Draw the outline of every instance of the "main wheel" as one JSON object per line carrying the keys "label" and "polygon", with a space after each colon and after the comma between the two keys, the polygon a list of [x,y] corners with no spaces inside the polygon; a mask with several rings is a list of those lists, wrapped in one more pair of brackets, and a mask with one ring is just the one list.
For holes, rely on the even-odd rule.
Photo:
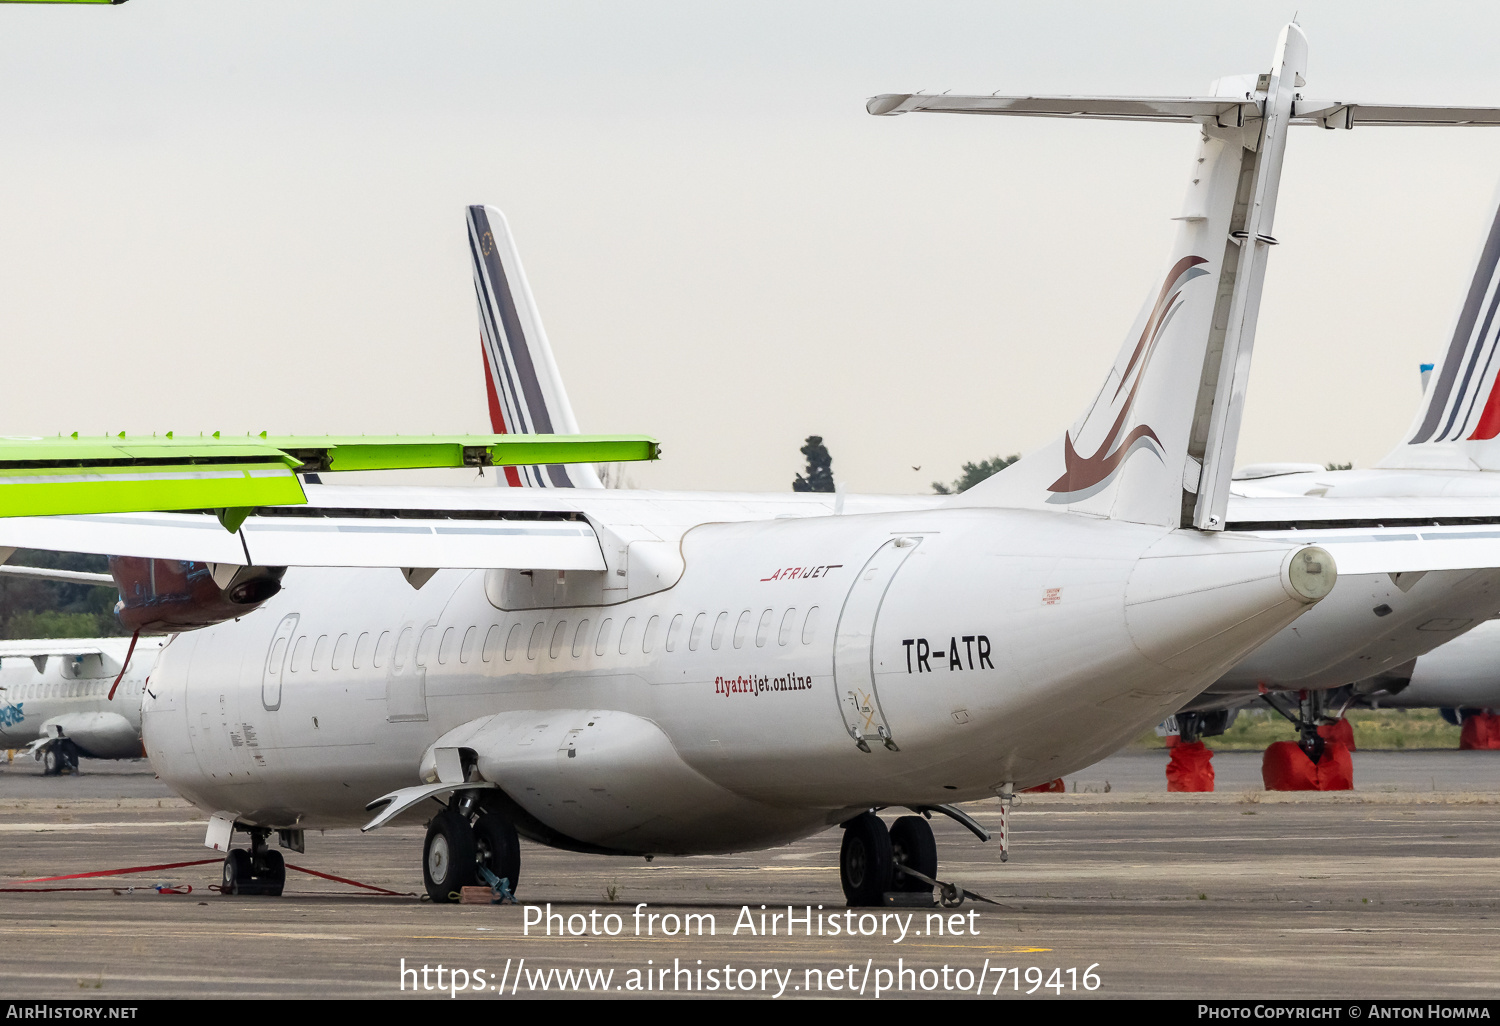
{"label": "main wheel", "polygon": [[893,853],[891,837],[883,822],[875,814],[867,812],[846,823],[840,857],[841,882],[849,907],[877,906],[882,903],[884,893],[891,888],[893,873]]}
{"label": "main wheel", "polygon": [[931,892],[932,885],[917,878],[900,872],[899,867],[906,866],[931,878],[936,878],[938,863],[935,841],[930,825],[924,817],[914,815],[898,818],[890,829],[890,839],[897,868],[893,880],[893,889],[905,892]]}
{"label": "main wheel", "polygon": [[47,746],[43,753],[42,762],[44,776],[59,775],[63,764],[57,744]]}
{"label": "main wheel", "polygon": [[474,832],[477,846],[476,859],[498,877],[507,881],[512,896],[516,893],[519,881],[520,861],[519,839],[516,830],[508,818],[493,812],[482,813]]}
{"label": "main wheel", "polygon": [[477,881],[477,849],[475,832],[466,819],[446,808],[431,820],[425,841],[423,862],[424,882],[430,898],[435,902],[456,902],[461,887],[474,885]]}
{"label": "main wheel", "polygon": [[226,855],[223,864],[223,872],[220,893],[226,896],[230,895],[254,893],[252,879],[252,863],[250,853],[244,849],[231,849]]}

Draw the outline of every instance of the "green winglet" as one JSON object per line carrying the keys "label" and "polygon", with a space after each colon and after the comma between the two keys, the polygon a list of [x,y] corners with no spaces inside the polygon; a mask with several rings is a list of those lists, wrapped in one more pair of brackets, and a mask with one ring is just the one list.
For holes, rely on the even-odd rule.
{"label": "green winglet", "polygon": [[659,459],[659,445],[647,436],[589,435],[357,436],[266,436],[133,437],[121,434],[101,437],[0,437],[0,516],[9,516],[214,509],[226,511],[225,527],[244,511],[258,506],[303,504],[307,501],[296,474],[311,472],[634,461]]}

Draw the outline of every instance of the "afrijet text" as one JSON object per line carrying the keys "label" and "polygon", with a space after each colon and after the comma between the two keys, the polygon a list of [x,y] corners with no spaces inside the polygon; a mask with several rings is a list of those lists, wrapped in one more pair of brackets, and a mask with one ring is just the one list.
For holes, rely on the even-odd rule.
{"label": "afrijet text", "polygon": [[757,695],[767,692],[782,692],[808,690],[813,686],[811,675],[788,674],[780,677],[771,677],[767,675],[741,675],[731,678],[719,676],[715,678],[715,693],[729,696],[739,694]]}
{"label": "afrijet text", "polygon": [[778,569],[769,576],[761,579],[762,582],[785,580],[807,579],[818,578],[835,569],[842,568],[842,564],[793,567]]}
{"label": "afrijet text", "polygon": [[12,705],[8,704],[0,705],[0,726],[13,726],[25,720],[22,703]]}
{"label": "afrijet text", "polygon": [[907,673],[913,673],[994,668],[991,658],[991,642],[986,635],[952,636],[946,646],[932,642],[925,638],[905,639],[901,642],[905,649]]}

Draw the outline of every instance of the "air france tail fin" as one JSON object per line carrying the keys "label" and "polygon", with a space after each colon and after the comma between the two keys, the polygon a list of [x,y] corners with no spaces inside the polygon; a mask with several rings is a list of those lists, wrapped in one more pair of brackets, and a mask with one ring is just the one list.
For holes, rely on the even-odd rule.
{"label": "air france tail fin", "polygon": [[1171,252],[1102,387],[1087,410],[1062,437],[949,501],[955,505],[1056,509],[1162,526],[1222,530],[1266,259],[1269,246],[1284,145],[1294,92],[1305,74],[1307,46],[1298,26],[1283,29],[1271,73],[1222,80],[1210,96],[1171,101],[1147,98],[936,98],[953,111],[1198,122],[1200,136],[1187,197]]}
{"label": "air france tail fin", "polygon": [[[503,214],[496,208],[471,204],[466,215],[480,319],[480,330],[491,426],[496,433],[523,434],[577,434],[578,428],[511,233]],[[546,487],[603,487],[595,468],[588,464],[505,467],[502,480],[513,486]]]}
{"label": "air france tail fin", "polygon": [[1500,339],[1500,192],[1496,195],[1492,216],[1476,260],[1473,276],[1464,299],[1457,312],[1446,353],[1430,374],[1423,373],[1426,394],[1405,439],[1379,463],[1378,467],[1412,469],[1500,470],[1500,357],[1496,357]]}

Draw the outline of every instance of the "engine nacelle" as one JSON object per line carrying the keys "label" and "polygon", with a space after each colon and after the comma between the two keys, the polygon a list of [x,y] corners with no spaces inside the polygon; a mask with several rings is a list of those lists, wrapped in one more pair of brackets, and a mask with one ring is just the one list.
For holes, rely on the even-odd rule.
{"label": "engine nacelle", "polygon": [[174,560],[112,556],[108,564],[121,593],[116,608],[117,618],[127,630],[151,633],[173,633],[205,627],[240,617],[253,610],[278,593],[286,567],[238,567],[222,586],[216,580],[215,567],[211,564]]}

